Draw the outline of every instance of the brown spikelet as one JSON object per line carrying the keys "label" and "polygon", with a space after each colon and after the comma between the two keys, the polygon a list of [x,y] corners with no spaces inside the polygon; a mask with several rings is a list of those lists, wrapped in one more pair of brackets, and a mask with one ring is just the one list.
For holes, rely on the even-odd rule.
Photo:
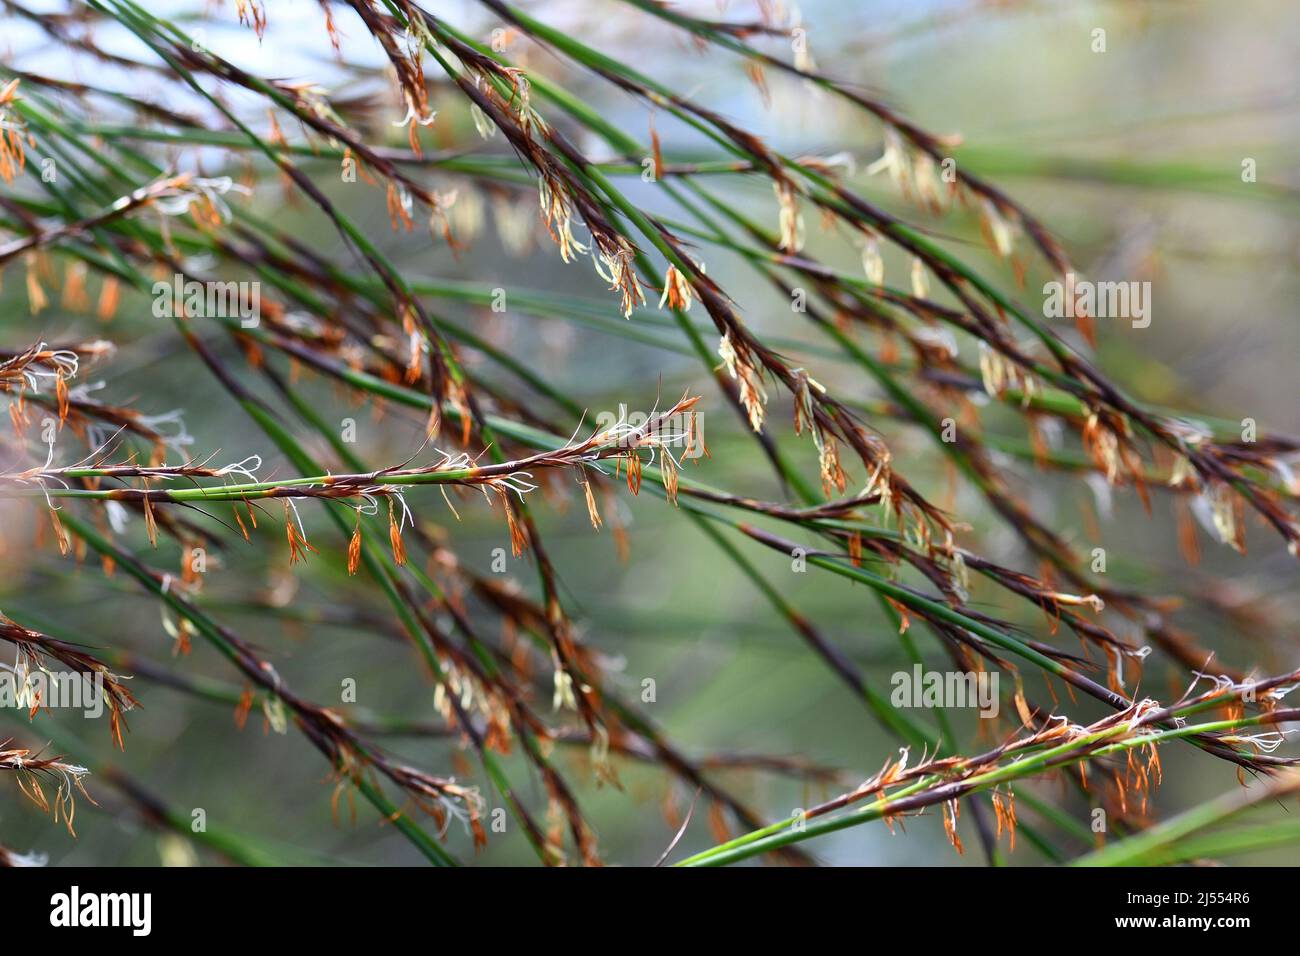
{"label": "brown spikelet", "polygon": [[848,551],[852,564],[856,567],[860,567],[862,563],[863,551],[863,542],[861,533],[855,531],[847,538]]}
{"label": "brown spikelet", "polygon": [[251,687],[245,686],[234,712],[234,721],[237,728],[243,730],[246,725],[254,700],[254,695]]}
{"label": "brown spikelet", "polygon": [[262,0],[235,0],[236,9],[241,25],[252,26],[260,42],[264,36],[268,21]]}
{"label": "brown spikelet", "polygon": [[885,600],[892,606],[899,616],[899,635],[904,634],[908,631],[911,621],[910,617],[905,606],[891,597],[886,596]]}
{"label": "brown spikelet", "polygon": [[663,796],[660,802],[660,808],[663,819],[669,828],[675,831],[681,826],[683,819],[676,790],[672,785],[665,787]]}
{"label": "brown spikelet", "polygon": [[39,280],[35,263],[29,259],[27,266],[26,277],[26,285],[30,311],[33,316],[39,313],[48,305],[48,298]]}
{"label": "brown spikelet", "polygon": [[173,648],[173,655],[179,657],[184,657],[189,655],[191,651],[191,626],[188,619],[182,619],[177,629],[176,639]]}
{"label": "brown spikelet", "polygon": [[399,566],[405,565],[407,558],[401,534],[401,530],[395,515],[391,499],[389,505],[389,531],[390,543],[395,563]]}
{"label": "brown spikelet", "polygon": [[69,394],[66,376],[60,373],[56,377],[55,388],[58,407],[60,427],[66,422],[69,410]]}
{"label": "brown spikelet", "polygon": [[955,799],[943,803],[943,818],[945,832],[951,844],[959,855],[964,855],[964,848],[957,831],[957,824],[960,812],[958,803]]}
{"label": "brown spikelet", "polygon": [[59,517],[57,510],[51,509],[49,511],[57,545],[61,555],[66,556],[69,552],[70,545],[68,536]]}
{"label": "brown spikelet", "polygon": [[116,313],[120,297],[120,282],[116,277],[109,275],[104,278],[101,289],[96,311],[97,318],[103,321],[108,321],[113,318]]}
{"label": "brown spikelet", "polygon": [[639,494],[642,477],[642,461],[634,448],[627,452],[622,461],[626,469],[626,480],[629,491],[634,495]]}
{"label": "brown spikelet", "polygon": [[664,450],[659,459],[662,478],[666,497],[676,507],[679,483],[677,465],[671,454]]}
{"label": "brown spikelet", "polygon": [[287,141],[273,110],[268,107],[267,112],[269,131],[267,137],[268,142],[280,146],[287,145]]}
{"label": "brown spikelet", "polygon": [[660,138],[654,125],[652,115],[650,126],[650,132],[652,149],[653,169],[656,180],[663,178],[664,165]]}
{"label": "brown spikelet", "polygon": [[326,30],[332,47],[336,56],[341,54],[340,36],[337,29],[330,7],[328,3],[322,3],[321,6],[325,21]]}
{"label": "brown spikelet", "polygon": [[419,381],[422,373],[423,359],[417,338],[412,335],[407,365],[404,374],[404,382],[409,385]]}
{"label": "brown spikelet", "polygon": [[84,262],[78,260],[69,264],[65,271],[61,300],[62,305],[67,309],[73,311],[84,311],[89,307],[89,301],[85,282],[88,268]]}
{"label": "brown spikelet", "polygon": [[347,566],[349,576],[355,575],[358,568],[361,554],[361,548],[362,540],[359,516],[358,514],[358,521],[350,540],[348,550],[348,561]]}
{"label": "brown spikelet", "polygon": [[[12,121],[9,128],[0,133],[0,177],[7,183],[12,183],[14,178],[25,166],[24,132],[20,122]],[[15,78],[6,84],[0,91],[0,108],[12,102],[17,94],[20,78]]]}
{"label": "brown spikelet", "polygon": [[408,202],[405,192],[389,180],[386,190],[386,202],[391,224],[394,231],[412,231],[414,227],[414,222],[408,210]]}
{"label": "brown spikelet", "polygon": [[156,519],[150,499],[145,498],[143,502],[143,512],[145,520],[146,530],[148,538],[152,547],[157,548],[157,540],[158,532]]}
{"label": "brown spikelet", "polygon": [[241,336],[238,341],[241,349],[250,368],[255,369],[263,368],[265,362],[265,357],[263,351],[256,341],[247,336]]}
{"label": "brown spikelet", "polygon": [[311,545],[303,535],[292,515],[289,503],[285,501],[285,521],[286,535],[290,549],[290,567],[301,561],[305,561],[307,552],[318,553],[316,549]]}
{"label": "brown spikelet", "polygon": [[590,481],[585,478],[582,482],[585,501],[587,508],[590,522],[595,529],[599,530],[602,525],[602,521],[594,496],[591,486]]}
{"label": "brown spikelet", "polygon": [[1076,329],[1080,334],[1088,343],[1090,348],[1096,348],[1096,339],[1095,324],[1092,317],[1084,310],[1080,310],[1076,313],[1075,320]]}
{"label": "brown spikelet", "polygon": [[517,558],[522,555],[527,545],[527,535],[515,516],[513,504],[504,490],[499,491],[507,520],[511,543],[512,554]]}
{"label": "brown spikelet", "polygon": [[748,78],[759,94],[765,108],[770,110],[772,102],[771,93],[767,83],[765,73],[761,65],[751,60],[745,64],[745,70]]}
{"label": "brown spikelet", "polygon": [[1000,838],[1005,828],[1009,837],[1009,850],[1014,853],[1015,845],[1017,819],[1016,815],[1014,794],[1009,791],[1005,794],[995,790],[991,796],[996,818],[997,830],[997,838]]}
{"label": "brown spikelet", "polygon": [[1017,678],[1017,688],[1013,697],[1013,701],[1018,715],[1026,725],[1033,723],[1033,713],[1026,699],[1018,675]]}
{"label": "brown spikelet", "polygon": [[440,411],[436,403],[431,408],[425,424],[425,435],[431,441],[437,438],[440,432],[441,420]]}
{"label": "brown spikelet", "polygon": [[732,835],[728,826],[724,809],[718,801],[711,801],[708,817],[709,829],[714,839],[720,843],[728,841]]}

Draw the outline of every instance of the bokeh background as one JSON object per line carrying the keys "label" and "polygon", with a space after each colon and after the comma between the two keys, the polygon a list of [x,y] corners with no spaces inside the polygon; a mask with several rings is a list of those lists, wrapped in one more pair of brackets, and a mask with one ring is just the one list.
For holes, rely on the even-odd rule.
{"label": "bokeh background", "polygon": [[[803,2],[801,16],[819,67],[875,91],[930,131],[961,134],[956,160],[1001,185],[1051,227],[1086,274],[1151,281],[1154,319],[1148,329],[1101,323],[1098,363],[1142,401],[1300,434],[1297,195],[1300,184],[1300,20],[1291,2],[1006,3]],[[636,697],[646,677],[656,682],[650,713],[690,753],[736,752],[793,755],[843,770],[846,784],[875,772],[898,747],[711,542],[659,498],[620,498],[632,548],[621,562],[611,533],[590,528],[580,496],[560,482],[537,512],[583,639],[604,653],[611,680]],[[125,753],[111,752],[105,727],[70,714],[0,715],[0,739],[53,740],[76,761],[114,763],[180,809],[204,807],[210,825],[240,831],[294,862],[419,863],[412,849],[363,805],[356,820],[332,820],[326,765],[298,735],[264,732],[257,714],[240,733],[228,704],[197,699],[139,679]],[[1202,562],[1191,568],[1180,555],[1168,497],[1157,494],[1149,517],[1130,489],[1106,497],[1075,477],[1038,472],[1027,460],[1000,459],[1033,511],[1076,541],[1105,544],[1111,574],[1161,593],[1221,595],[1242,618],[1190,602],[1178,618],[1231,664],[1273,670],[1300,665],[1294,563],[1276,537],[1252,525],[1245,558],[1202,537]],[[372,712],[431,718],[431,691],[408,647],[387,635],[381,600],[359,580],[288,568],[281,529],[268,528],[250,547],[234,539],[204,583],[204,601],[265,653],[304,696],[333,703],[343,677],[357,680],[360,704]],[[734,58],[699,50],[663,25],[604,0],[523,5],[711,105],[789,154],[851,154],[854,187],[879,204],[938,230],[1035,311],[1040,268],[1019,291],[966,218],[934,219],[899,199],[885,177],[864,173],[882,149],[881,130],[845,105],[772,73],[768,107]],[[436,303],[440,313],[516,355],[595,414],[698,391],[711,456],[689,467],[701,480],[760,498],[778,493],[754,447],[693,359],[582,323]],[[53,305],[32,317],[16,271],[0,292],[3,346],[100,334],[119,343],[115,360],[85,372],[103,399],[182,416],[195,453],[233,461],[258,453],[272,474],[282,460],[143,300],[126,300],[110,324]],[[59,558],[48,538],[36,548],[37,508],[3,504],[0,608],[26,624],[93,645],[119,647],[194,675],[230,682],[227,666],[206,646],[176,660],[156,605],[125,580]],[[332,194],[411,276],[577,295],[618,317],[598,278],[585,265],[562,266],[536,217],[532,189],[493,198],[465,179],[433,170],[431,184],[460,191],[455,226],[477,238],[459,257],[422,234],[392,233],[380,190],[335,187]],[[212,48],[250,70],[393,99],[380,54],[355,21],[341,20],[348,60],[374,66],[374,76],[343,75],[333,64],[316,2],[277,0],[261,44],[233,18],[232,4],[148,4],[205,31]],[[48,853],[52,864],[219,863],[218,858],[142,827],[93,777],[88,786],[103,808],[80,804],[75,839],[7,785],[0,787],[0,843]],[[783,557],[747,548],[748,555],[884,692],[907,658],[868,592],[815,573],[795,575]],[[684,809],[692,797],[657,771],[620,763],[624,789],[592,786],[581,748],[564,757],[609,862],[653,863],[674,834],[663,803]],[[757,331],[788,341],[786,351],[840,395],[877,398],[873,385],[831,355],[731,256],[711,252],[706,265]],[[908,822],[905,834],[874,823],[820,839],[808,847],[827,864],[982,864],[975,840],[957,857],[936,813]],[[977,494],[950,484],[924,437],[885,420],[875,422],[911,479],[974,526],[969,543],[1011,566],[1033,568],[1013,536],[991,519]],[[404,461],[419,444],[424,421],[395,408],[372,409],[331,388],[303,380],[323,416],[358,420],[359,451],[374,463]],[[456,521],[434,491],[410,496],[422,522],[445,536],[464,562],[489,573],[493,549],[509,546],[500,511],[467,497]],[[1237,786],[1230,768],[1191,748],[1169,748],[1151,809],[1161,816]],[[643,137],[651,120],[643,106],[537,49],[511,52],[584,95],[606,115]],[[767,815],[780,816],[838,791],[750,771],[721,776]],[[288,203],[272,177],[247,201],[308,239],[319,252],[347,262],[349,253],[303,204]],[[78,78],[32,26],[0,11],[0,51],[12,66]],[[466,109],[444,89],[430,140],[439,149],[479,143]],[[454,747],[438,739],[391,738],[384,741],[421,768],[452,768]],[[827,262],[856,270],[858,252],[809,216],[809,250]],[[721,186],[737,207],[774,222],[771,188],[739,179]],[[653,119],[669,158],[706,157],[704,145],[662,115]],[[487,865],[533,861],[522,834],[496,835],[476,860]],[[446,18],[482,38],[498,25],[475,4],[439,4]],[[1143,690],[1160,698],[1183,689],[1156,655],[1143,675]],[[1087,806],[1052,782],[1028,788],[1086,823]],[[176,165],[219,174],[222,153],[173,150]],[[310,506],[302,508],[316,547],[344,547]],[[626,190],[647,208],[670,214],[653,187],[628,177]],[[703,812],[682,841],[683,851],[714,843]],[[164,95],[105,70],[94,78],[150,98]],[[656,341],[678,341],[652,313],[634,320]],[[788,404],[774,398],[769,418],[790,444]],[[510,560],[509,573],[528,589],[536,584],[527,560]],[[990,426],[1023,442],[1023,423],[1009,415]],[[374,625],[327,623],[343,611],[373,615]],[[1041,615],[1011,605],[1009,613],[1041,633]],[[1009,862],[1043,862],[1023,840]],[[1243,859],[1263,863],[1295,862],[1281,850]],[[1267,615],[1268,641],[1257,639],[1249,614]],[[926,659],[945,666],[938,646],[918,635]],[[729,3],[723,16],[754,17],[750,4]],[[1259,181],[1242,183],[1243,159],[1256,160]],[[401,146],[406,131],[382,126],[374,132]],[[466,835],[452,832],[451,848],[472,858]],[[103,32],[101,42],[135,52],[128,39]],[[1095,28],[1106,30],[1106,52],[1092,51]],[[906,262],[887,258],[887,272],[905,277]],[[715,17],[715,3],[679,5]],[[278,614],[247,607],[270,596]],[[978,729],[955,716],[966,742]],[[163,543],[156,562],[176,564]]]}

